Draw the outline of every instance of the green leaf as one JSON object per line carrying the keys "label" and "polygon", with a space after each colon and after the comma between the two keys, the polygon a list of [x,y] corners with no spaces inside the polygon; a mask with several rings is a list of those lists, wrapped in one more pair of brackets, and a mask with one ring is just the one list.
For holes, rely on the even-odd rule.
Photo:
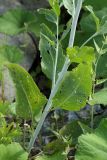
{"label": "green leaf", "polygon": [[[48,78],[52,80],[53,76],[53,74],[55,62],[56,48],[55,43],[56,39],[55,36],[49,28],[44,24],[41,27],[41,36],[39,46],[40,51],[42,59],[41,63],[42,69],[42,70],[46,75]],[[63,65],[65,61],[65,56],[63,55],[63,51],[61,46],[60,44],[59,49],[58,62],[57,69],[56,80],[58,77],[59,72],[62,70]]]}
{"label": "green leaf", "polygon": [[75,4],[74,0],[63,0],[64,7],[65,7],[70,15],[74,16],[75,12]]}
{"label": "green leaf", "polygon": [[50,9],[42,9],[42,8],[38,10],[39,14],[41,14],[45,15],[45,16],[48,21],[56,24],[57,22],[57,17],[54,11],[52,10],[54,9],[48,10]]}
{"label": "green leaf", "polygon": [[97,78],[107,78],[107,54],[103,54],[100,58],[97,65],[97,71],[96,69]]}
{"label": "green leaf", "polygon": [[80,126],[79,125],[77,120],[72,120],[74,121],[70,122],[66,125],[60,129],[59,134],[66,138],[67,138],[67,137],[72,139],[71,145],[75,145],[77,143],[78,139],[78,137],[82,134],[82,130]]}
{"label": "green leaf", "polygon": [[93,6],[94,10],[99,10],[103,8],[105,8],[106,5],[107,7],[107,1],[105,0],[100,1],[98,0],[93,0],[95,1],[91,0],[85,0],[84,3],[84,5],[89,5]]}
{"label": "green leaf", "polygon": [[2,101],[0,101],[0,113],[4,114],[4,115],[8,114],[9,108],[9,103],[7,102],[2,103],[4,102]]}
{"label": "green leaf", "polygon": [[85,46],[81,48],[77,47],[69,48],[67,48],[67,53],[69,57],[71,62],[82,63],[87,63],[88,64],[94,62],[95,59],[94,48]]}
{"label": "green leaf", "polygon": [[107,105],[107,88],[103,88],[105,89],[102,89],[94,94],[93,97],[93,98],[89,103],[93,105],[96,104],[100,104]]}
{"label": "green leaf", "polygon": [[26,119],[28,119],[32,118],[32,114],[35,119],[36,117],[40,112],[42,108],[46,102],[46,100],[45,96],[42,95],[39,90],[32,78],[29,74],[29,73],[25,71],[22,67],[16,64],[8,64],[7,66],[9,70],[10,74],[15,85],[16,91],[16,103],[17,103],[16,107],[16,111],[18,115]]}
{"label": "green leaf", "polygon": [[107,17],[105,16],[107,12],[107,8],[105,8],[103,9],[95,12],[95,13],[91,10],[92,13],[86,16],[82,16],[84,17],[82,18],[80,24],[82,31],[86,32],[87,33],[92,33],[92,34],[96,32],[100,35],[105,34],[107,33],[107,21],[106,23]]}
{"label": "green leaf", "polygon": [[10,62],[13,63],[18,63],[22,60],[23,56],[23,52],[17,47],[15,46],[3,45],[5,46],[0,46],[0,58],[1,56],[4,57],[5,60]]}
{"label": "green leaf", "polygon": [[32,28],[33,26],[31,25],[36,25],[37,18],[36,17],[32,12],[20,9],[15,9],[13,10],[7,11],[7,12],[3,14],[0,18],[0,32],[11,35],[15,35],[23,32],[30,31],[31,31],[30,28],[30,27]]}
{"label": "green leaf", "polygon": [[103,119],[100,124],[98,128],[96,129],[94,133],[88,134],[83,135],[79,137],[79,144],[75,158],[75,160],[87,160],[85,159],[90,160],[106,160],[107,158],[107,135],[106,137],[107,133],[107,119]]}
{"label": "green leaf", "polygon": [[17,143],[14,143],[10,144],[6,146],[2,144],[0,146],[0,160],[27,160],[28,158],[28,153],[23,150],[21,146]]}
{"label": "green leaf", "polygon": [[65,154],[61,152],[60,154],[60,152],[55,154],[54,154],[50,156],[45,155],[41,155],[36,158],[35,160],[65,160],[66,159],[66,155],[63,155]]}
{"label": "green leaf", "polygon": [[100,28],[100,20],[99,19],[95,14],[92,7],[90,6],[86,6],[87,9],[91,14],[92,15],[96,25],[96,32],[99,32]]}
{"label": "green leaf", "polygon": [[72,71],[67,72],[58,90],[58,91],[53,99],[53,107],[60,107],[66,110],[78,110],[83,107],[85,106],[87,100],[89,95],[90,95],[92,87],[91,66],[84,64],[79,64],[78,67],[77,67]]}
{"label": "green leaf", "polygon": [[60,7],[58,3],[58,0],[49,0],[49,2],[54,11],[57,16],[61,15],[60,14]]}
{"label": "green leaf", "polygon": [[50,155],[55,154],[59,152],[63,152],[68,145],[65,141],[64,143],[64,141],[60,136],[60,139],[57,139],[49,143],[44,147],[43,146],[43,151],[45,154],[49,154]]}
{"label": "green leaf", "polygon": [[92,133],[92,129],[85,124],[81,122],[78,122],[84,134],[88,133]]}

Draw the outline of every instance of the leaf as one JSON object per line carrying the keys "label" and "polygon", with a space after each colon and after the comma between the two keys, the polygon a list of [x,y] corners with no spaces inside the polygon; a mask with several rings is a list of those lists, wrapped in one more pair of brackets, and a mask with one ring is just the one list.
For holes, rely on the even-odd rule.
{"label": "leaf", "polygon": [[74,16],[75,12],[75,4],[74,0],[63,0],[64,7],[65,7],[70,15]]}
{"label": "leaf", "polygon": [[106,61],[107,57],[107,54],[103,54],[100,58],[98,62],[97,67],[96,74],[98,79],[100,78],[104,78],[102,79],[107,78],[107,59]]}
{"label": "leaf", "polygon": [[88,133],[92,133],[92,129],[85,124],[81,122],[78,122],[84,134]]}
{"label": "leaf", "polygon": [[100,104],[107,105],[107,88],[103,88],[105,89],[102,89],[94,94],[93,97],[93,98],[89,103],[94,105],[95,104]]}
{"label": "leaf", "polygon": [[97,34],[102,35],[107,33],[107,21],[106,23],[107,17],[105,16],[107,12],[107,8],[104,8],[104,9],[97,11],[96,12],[92,14],[92,13],[86,16],[82,16],[84,17],[82,18],[80,24],[82,31],[87,32],[85,33],[90,33],[95,34],[93,33],[97,32]]}
{"label": "leaf", "polygon": [[92,87],[92,83],[91,70],[90,66],[83,64],[81,64],[72,71],[67,72],[67,73],[64,78],[58,90],[58,91],[53,99],[53,107],[57,108],[58,107],[62,108],[66,110],[78,110],[82,107],[85,106],[87,100],[89,95],[90,95]]}
{"label": "leaf", "polygon": [[90,63],[89,64],[93,62],[94,62],[95,59],[94,48],[85,46],[81,48],[77,47],[69,48],[67,48],[67,53],[69,57],[71,62],[82,63],[88,63],[86,64]]}
{"label": "leaf", "polygon": [[[56,39],[54,35],[50,29],[44,24],[41,27],[41,33],[39,47],[42,59],[41,63],[42,69],[42,70],[46,75],[48,78],[52,80],[53,76],[54,66],[55,62],[56,48],[55,43]],[[57,71],[56,78],[57,80],[59,72],[62,70],[63,65],[65,61],[65,56],[63,55],[63,51],[61,46],[60,44],[59,49],[58,62],[57,67]]]}
{"label": "leaf", "polygon": [[60,7],[58,3],[58,0],[49,0],[49,2],[54,11],[57,16],[61,15],[60,14]]}
{"label": "leaf", "polygon": [[50,156],[45,155],[41,155],[36,158],[35,160],[65,160],[66,159],[66,155],[63,155],[65,154],[61,152],[60,154],[60,152],[55,154],[54,154]]}
{"label": "leaf", "polygon": [[4,45],[5,46],[0,46],[0,58],[1,56],[5,58],[3,59],[7,59],[5,60],[8,61],[12,63],[18,63],[22,60],[23,56],[23,53],[18,47],[14,46]]}
{"label": "leaf", "polygon": [[91,0],[85,0],[84,3],[84,5],[89,5],[93,6],[94,10],[99,10],[103,8],[105,8],[106,5],[107,7],[107,1],[105,0],[100,1],[98,0],[93,0],[95,1]]}
{"label": "leaf", "polygon": [[0,19],[0,32],[11,35],[15,35],[23,32],[30,31],[30,27],[32,27],[32,25],[36,25],[37,18],[36,17],[32,12],[24,10],[25,9],[15,9],[8,11],[1,16]]}
{"label": "leaf", "polygon": [[17,143],[14,143],[10,144],[6,146],[2,144],[0,146],[0,160],[27,160],[28,158],[28,153],[23,150],[21,146]]}
{"label": "leaf", "polygon": [[90,6],[86,6],[87,9],[91,14],[95,22],[96,26],[96,32],[99,32],[100,28],[100,20],[99,19],[95,14],[92,7]]}
{"label": "leaf", "polygon": [[107,119],[103,119],[100,124],[98,128],[96,129],[94,133],[88,134],[83,135],[79,137],[79,143],[77,151],[75,158],[75,160],[86,160],[84,159],[91,160],[106,160],[107,158],[107,136],[106,138],[107,132]]}
{"label": "leaf", "polygon": [[2,101],[0,101],[0,113],[4,114],[4,115],[8,114],[9,108],[9,103],[7,102],[2,103],[4,102]]}
{"label": "leaf", "polygon": [[38,9],[39,14],[41,14],[45,15],[45,16],[48,21],[56,24],[57,22],[57,17],[54,11],[53,10],[53,9],[48,10],[50,9],[46,9],[40,8],[42,9]]}
{"label": "leaf", "polygon": [[43,152],[46,154],[50,155],[55,154],[59,152],[63,152],[68,145],[65,141],[64,143],[64,141],[60,136],[60,139],[57,139],[49,143],[44,147],[43,148]]}
{"label": "leaf", "polygon": [[82,130],[80,126],[79,125],[77,120],[73,120],[73,121],[68,123],[68,124],[64,126],[60,129],[59,134],[63,136],[63,137],[67,137],[72,139],[71,145],[75,145],[77,143],[78,139],[78,137],[82,134]]}
{"label": "leaf", "polygon": [[37,86],[30,75],[29,74],[29,73],[25,71],[22,67],[16,64],[8,64],[7,67],[8,68],[13,81],[15,85],[16,93],[16,103],[17,103],[16,107],[16,111],[18,115],[26,119],[28,119],[32,118],[32,114],[35,119],[36,117],[40,112],[42,108],[46,102],[46,100],[45,96],[41,94]]}

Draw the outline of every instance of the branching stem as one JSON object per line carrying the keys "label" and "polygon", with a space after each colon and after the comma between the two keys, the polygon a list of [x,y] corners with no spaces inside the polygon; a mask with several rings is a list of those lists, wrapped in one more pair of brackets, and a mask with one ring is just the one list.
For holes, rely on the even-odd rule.
{"label": "branching stem", "polygon": [[[52,106],[52,100],[56,93],[65,74],[66,73],[70,63],[68,56],[65,61],[65,63],[63,67],[61,72],[60,73],[58,78],[53,88],[52,88],[50,96],[46,106],[39,122],[32,137],[31,138],[28,148],[28,152],[30,153],[36,139],[41,129],[45,119],[48,113]],[[69,47],[73,47],[75,35],[77,24],[80,11],[82,6],[82,1],[84,0],[78,0],[77,5],[75,12],[75,17],[74,15],[73,20],[71,28],[70,38],[69,43]]]}

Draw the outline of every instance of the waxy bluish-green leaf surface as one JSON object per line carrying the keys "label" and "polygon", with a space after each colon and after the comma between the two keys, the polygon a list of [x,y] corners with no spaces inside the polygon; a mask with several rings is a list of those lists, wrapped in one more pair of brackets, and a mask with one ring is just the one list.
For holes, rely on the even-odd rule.
{"label": "waxy bluish-green leaf surface", "polygon": [[79,140],[79,144],[76,155],[75,160],[106,160],[107,158],[107,119],[103,119],[100,124],[98,128],[96,129],[94,133],[88,134],[87,134],[80,136]]}
{"label": "waxy bluish-green leaf surface", "polygon": [[10,144],[6,146],[2,144],[0,146],[0,160],[27,160],[28,158],[28,153],[24,151],[22,147],[17,143],[14,143]]}
{"label": "waxy bluish-green leaf surface", "polygon": [[7,12],[3,14],[0,18],[0,32],[11,35],[15,35],[25,31],[30,31],[30,27],[33,28],[33,25],[36,26],[36,23],[37,19],[35,15],[31,12],[25,10],[19,9],[16,9],[8,11]]}
{"label": "waxy bluish-green leaf surface", "polygon": [[[55,46],[56,48],[55,43],[56,39],[55,36],[48,27],[44,24],[41,27],[41,37],[39,47],[41,54],[42,60],[41,64],[42,68],[42,70],[46,75],[48,78],[52,79],[53,77],[53,73],[55,62],[56,51]],[[63,55],[63,51],[61,46],[60,44],[59,49],[58,62],[57,69],[56,80],[58,76],[58,75],[62,68],[65,60],[65,56]]]}
{"label": "waxy bluish-green leaf surface", "polygon": [[94,62],[95,59],[94,48],[85,46],[81,48],[77,47],[69,48],[67,49],[67,53],[69,57],[71,62],[81,63],[85,63],[84,62],[88,64]]}
{"label": "waxy bluish-green leaf surface", "polygon": [[18,115],[27,119],[37,116],[40,112],[42,108],[46,102],[46,98],[40,92],[37,86],[28,72],[23,69],[23,68],[18,65],[14,64],[8,64],[7,66],[9,70],[11,76],[15,85],[16,91],[16,100],[17,104],[16,107],[16,111]]}
{"label": "waxy bluish-green leaf surface", "polygon": [[56,107],[60,107],[67,110],[79,110],[80,108],[85,106],[87,100],[89,95],[90,95],[92,87],[92,83],[91,70],[90,65],[81,64],[72,71],[68,72],[67,72],[58,90],[58,91],[53,99],[53,105],[56,109]]}

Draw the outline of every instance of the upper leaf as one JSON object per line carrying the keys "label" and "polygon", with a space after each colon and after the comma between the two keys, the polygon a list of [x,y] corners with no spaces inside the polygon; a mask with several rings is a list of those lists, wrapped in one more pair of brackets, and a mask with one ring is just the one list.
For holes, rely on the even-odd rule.
{"label": "upper leaf", "polygon": [[60,14],[60,7],[58,1],[59,0],[49,0],[49,2],[51,6],[58,17]]}
{"label": "upper leaf", "polygon": [[79,140],[79,144],[76,155],[75,159],[78,160],[86,160],[84,159],[91,160],[106,160],[107,158],[107,136],[106,138],[107,132],[107,119],[103,119],[100,124],[98,128],[96,129],[94,133],[84,135],[80,136]]}
{"label": "upper leaf", "polygon": [[41,14],[45,15],[46,19],[51,22],[56,24],[57,22],[57,16],[53,10],[53,9],[48,10],[50,9],[42,9],[42,8],[38,10],[39,14]]}
{"label": "upper leaf", "polygon": [[70,15],[74,16],[75,12],[75,4],[74,0],[63,0],[63,3],[65,7]]}
{"label": "upper leaf", "polygon": [[32,115],[35,119],[36,117],[40,112],[42,108],[46,102],[46,100],[45,96],[41,94],[39,90],[29,73],[24,69],[20,66],[16,64],[8,64],[7,66],[9,70],[10,74],[15,85],[16,93],[16,100],[17,104],[16,107],[16,111],[18,115],[25,118],[26,119],[32,118]]}
{"label": "upper leaf", "polygon": [[79,64],[77,68],[70,72],[67,72],[58,90],[58,91],[53,99],[53,106],[56,107],[60,107],[67,110],[78,110],[82,107],[85,106],[87,100],[89,95],[91,94],[92,84],[91,69],[90,65],[83,64]]}
{"label": "upper leaf", "polygon": [[[55,42],[56,42],[56,38],[55,36],[49,28],[44,24],[41,27],[41,37],[39,47],[41,54],[42,60],[41,64],[42,66],[42,70],[46,75],[46,76],[52,80],[53,76],[53,72],[55,63],[56,47]],[[65,56],[63,55],[63,51],[61,46],[60,44],[59,49],[58,62],[57,66],[57,70],[56,79],[58,78],[58,75],[62,68],[65,60]]]}
{"label": "upper leaf", "polygon": [[94,62],[95,59],[94,48],[85,46],[81,48],[77,47],[69,48],[67,49],[67,53],[71,61],[72,62],[81,63],[85,63],[89,64],[93,62]]}

